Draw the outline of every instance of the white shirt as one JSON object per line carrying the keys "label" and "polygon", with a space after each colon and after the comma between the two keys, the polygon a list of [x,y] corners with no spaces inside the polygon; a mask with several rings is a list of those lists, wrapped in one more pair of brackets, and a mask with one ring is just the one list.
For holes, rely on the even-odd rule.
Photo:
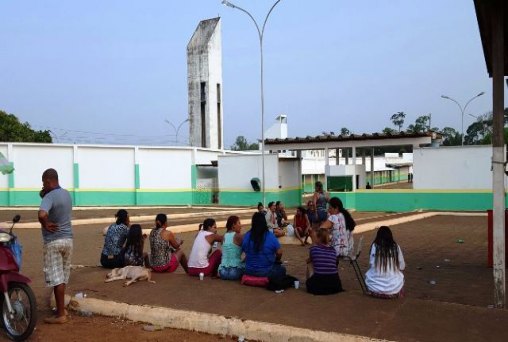
{"label": "white shirt", "polygon": [[397,246],[398,250],[399,263],[400,267],[397,268],[393,260],[389,260],[386,272],[384,272],[376,268],[375,263],[376,247],[374,243],[371,247],[369,265],[370,263],[370,268],[367,272],[365,282],[369,291],[381,294],[392,295],[400,292],[404,284],[404,274],[400,271],[405,269],[405,263],[402,252],[399,246]]}
{"label": "white shirt", "polygon": [[211,249],[211,245],[206,239],[206,237],[213,234],[212,232],[200,230],[198,233],[194,241],[192,249],[189,258],[188,263],[188,267],[199,268],[205,268],[209,266],[208,253]]}
{"label": "white shirt", "polygon": [[276,213],[269,210],[268,211],[265,216],[269,230],[273,232],[274,227],[275,228],[278,228],[277,223],[276,217]]}
{"label": "white shirt", "polygon": [[333,215],[329,215],[328,219],[333,225],[331,229],[331,245],[336,251],[337,256],[349,256],[353,249],[354,244],[354,240],[352,235],[352,231],[346,230],[346,224],[345,219],[342,213],[340,213]]}

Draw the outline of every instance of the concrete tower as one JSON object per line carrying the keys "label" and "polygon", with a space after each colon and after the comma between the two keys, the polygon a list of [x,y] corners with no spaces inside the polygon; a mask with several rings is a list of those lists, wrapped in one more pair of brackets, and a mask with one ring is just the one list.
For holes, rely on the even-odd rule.
{"label": "concrete tower", "polygon": [[223,120],[222,97],[222,58],[221,35],[221,24],[220,17],[201,21],[194,33],[187,47],[188,85],[188,104],[190,127],[189,137],[191,146],[219,149],[223,149]]}

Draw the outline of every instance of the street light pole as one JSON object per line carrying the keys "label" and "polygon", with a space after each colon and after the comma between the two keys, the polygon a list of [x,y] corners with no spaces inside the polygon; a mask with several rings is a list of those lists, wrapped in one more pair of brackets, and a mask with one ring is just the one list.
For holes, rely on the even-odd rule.
{"label": "street light pole", "polygon": [[446,99],[452,101],[458,105],[461,112],[461,136],[462,134],[461,140],[461,144],[463,147],[464,143],[464,114],[467,107],[473,100],[485,94],[484,92],[480,92],[480,93],[473,97],[466,103],[464,107],[462,107],[460,103],[454,99],[450,97],[445,95],[441,95],[441,98]]}
{"label": "street light pole", "polygon": [[175,145],[179,145],[178,142],[178,138],[179,132],[181,128],[183,125],[184,124],[189,121],[189,118],[188,118],[184,120],[184,121],[180,123],[178,127],[175,127],[175,125],[173,123],[166,119],[164,121],[168,124],[174,129],[175,133]]}
{"label": "street light pole", "polygon": [[265,190],[265,154],[264,121],[264,71],[263,48],[263,41],[264,33],[267,21],[269,17],[273,10],[276,6],[281,0],[277,0],[272,6],[268,12],[264,20],[261,30],[257,22],[254,18],[249,12],[242,8],[237,6],[230,2],[226,0],[222,0],[222,4],[231,8],[240,10],[241,11],[248,15],[253,22],[257,30],[258,34],[260,49],[260,75],[261,109],[261,137],[262,167],[262,201],[263,205],[266,205]]}

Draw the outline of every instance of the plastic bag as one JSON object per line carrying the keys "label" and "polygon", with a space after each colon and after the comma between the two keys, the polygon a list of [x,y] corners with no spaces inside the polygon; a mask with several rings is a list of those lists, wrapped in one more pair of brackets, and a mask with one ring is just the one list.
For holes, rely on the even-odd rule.
{"label": "plastic bag", "polygon": [[22,256],[23,248],[16,238],[12,239],[9,247],[11,251],[18,266],[19,270],[21,270],[22,262]]}
{"label": "plastic bag", "polygon": [[0,154],[0,172],[5,175],[5,174],[9,174],[13,172],[14,170],[14,166],[13,168],[12,163],[9,162],[1,152]]}
{"label": "plastic bag", "polygon": [[286,235],[290,237],[291,237],[295,236],[294,227],[290,224],[289,223],[285,229],[286,231]]}

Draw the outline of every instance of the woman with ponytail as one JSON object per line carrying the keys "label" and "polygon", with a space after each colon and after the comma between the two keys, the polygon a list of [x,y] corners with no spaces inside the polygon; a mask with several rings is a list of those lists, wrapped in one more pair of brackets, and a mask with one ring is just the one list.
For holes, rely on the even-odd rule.
{"label": "woman with ponytail", "polygon": [[198,276],[201,272],[206,276],[217,276],[217,271],[221,261],[222,253],[220,249],[216,249],[213,253],[210,254],[212,247],[216,242],[218,243],[223,241],[223,236],[217,234],[217,228],[216,221],[211,218],[207,218],[203,223],[199,225],[199,230],[194,242],[189,258],[188,269],[188,274],[191,276]]}
{"label": "woman with ponytail", "polygon": [[155,221],[155,226],[151,231],[149,237],[151,251],[150,260],[150,265],[153,271],[158,273],[173,272],[177,269],[179,264],[180,264],[187,273],[187,260],[185,255],[180,248],[183,243],[183,240],[177,239],[174,234],[167,229],[167,214],[157,214]]}
{"label": "woman with ponytail", "polygon": [[331,229],[331,246],[335,249],[337,257],[350,255],[353,249],[354,242],[352,233],[356,224],[350,213],[345,209],[341,200],[336,197],[332,197],[329,202],[329,206],[328,210],[330,215],[326,221],[321,224],[321,228]]}
{"label": "woman with ponytail", "polygon": [[224,240],[222,244],[222,256],[221,263],[218,270],[221,279],[226,280],[237,280],[241,278],[244,272],[245,264],[241,259],[242,251],[241,247],[243,239],[241,232],[241,222],[239,217],[233,215],[228,218],[226,225],[227,232],[224,235]]}
{"label": "woman with ponytail", "polygon": [[370,294],[376,297],[385,298],[396,298],[401,296],[404,283],[404,276],[401,271],[405,269],[405,264],[402,252],[399,246],[395,241],[389,227],[382,226],[378,229],[376,237],[371,246],[370,253],[370,269],[367,271],[365,281]]}

